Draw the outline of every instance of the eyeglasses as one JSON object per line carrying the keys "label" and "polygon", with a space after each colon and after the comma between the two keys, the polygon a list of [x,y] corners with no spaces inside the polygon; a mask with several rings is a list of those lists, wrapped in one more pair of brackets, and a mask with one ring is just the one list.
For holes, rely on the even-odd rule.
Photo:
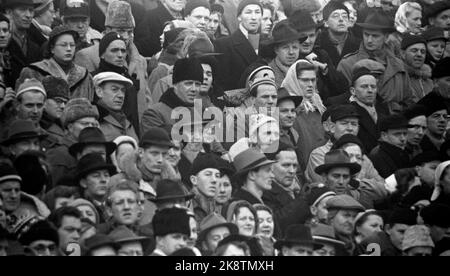
{"label": "eyeglasses", "polygon": [[60,46],[58,47],[66,48],[70,47],[71,48],[75,48],[76,46],[76,44],[72,43],[63,43],[59,44],[55,44],[55,46]]}

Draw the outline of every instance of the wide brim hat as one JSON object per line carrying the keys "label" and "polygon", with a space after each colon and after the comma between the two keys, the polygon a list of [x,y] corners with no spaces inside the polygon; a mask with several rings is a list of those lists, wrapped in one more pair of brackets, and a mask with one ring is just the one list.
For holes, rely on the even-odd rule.
{"label": "wide brim hat", "polygon": [[313,238],[316,242],[321,243],[327,243],[332,244],[337,246],[341,246],[344,247],[345,245],[345,243],[336,239],[330,238],[331,237],[317,236],[313,235]]}
{"label": "wide brim hat", "polygon": [[37,138],[40,140],[42,140],[48,137],[48,135],[44,133],[39,133],[30,132],[26,133],[19,133],[19,134],[8,137],[4,140],[0,142],[0,144],[4,146],[8,146],[18,141],[26,139]]}
{"label": "wide brim hat", "polygon": [[341,163],[337,163],[325,164],[318,166],[315,170],[316,173],[320,175],[320,174],[325,173],[334,168],[340,167],[346,167],[350,169],[350,174],[353,175],[361,171],[361,167],[360,165],[356,163],[343,162]]}
{"label": "wide brim hat", "polygon": [[323,27],[324,23],[316,23],[308,12],[302,10],[298,10],[293,13],[289,18],[290,23],[293,28],[299,33],[313,29],[317,30],[318,29]]}
{"label": "wide brim hat", "polygon": [[313,240],[310,229],[307,226],[299,224],[294,224],[287,227],[285,237],[275,242],[274,248],[281,251],[283,246],[288,245],[302,245],[313,246],[314,250],[322,248],[324,244],[321,244]]}
{"label": "wide brim hat", "polygon": [[25,120],[17,119],[11,123],[10,127],[3,132],[4,137],[1,141],[0,144],[4,146],[8,146],[13,143],[24,139],[37,138],[41,140],[47,137],[48,135],[37,128],[37,125],[33,122],[29,120]]}
{"label": "wide brim hat", "polygon": [[144,250],[151,242],[151,238],[137,235],[127,227],[123,225],[119,226],[108,235],[115,243],[120,245],[121,244],[133,242],[140,242],[143,246]]}
{"label": "wide brim hat", "polygon": [[385,13],[383,12],[373,12],[368,15],[366,19],[363,23],[356,23],[356,26],[357,25],[364,29],[375,30],[383,30],[387,32],[392,32],[396,31],[393,20]]}
{"label": "wide brim hat", "polygon": [[239,230],[236,224],[228,222],[225,222],[220,224],[214,225],[203,230],[199,233],[197,241],[200,242],[206,240],[206,237],[208,233],[212,230],[216,228],[222,227],[226,227],[229,229],[230,233],[230,235],[234,235],[238,234]]}
{"label": "wide brim hat", "polygon": [[3,3],[3,7],[6,8],[12,8],[21,5],[29,5],[34,7],[35,8],[39,7],[42,4],[40,3],[35,3],[35,1],[31,0],[4,0]]}
{"label": "wide brim hat", "polygon": [[233,177],[235,178],[244,175],[248,172],[266,165],[274,164],[277,161],[269,160],[264,154],[252,149],[248,149],[238,154],[234,159],[234,165],[236,169],[236,172]]}
{"label": "wide brim hat", "polygon": [[76,154],[82,150],[85,146],[95,144],[101,144],[105,146],[107,155],[111,155],[116,149],[117,147],[115,143],[111,142],[85,142],[81,143],[76,143],[69,147],[69,152],[72,156],[76,156]]}
{"label": "wide brim hat", "polygon": [[273,47],[298,40],[301,44],[302,43],[307,39],[307,36],[303,36],[302,34],[298,32],[290,25],[288,20],[286,19],[287,20],[280,21],[274,28],[272,32],[272,37],[266,41],[261,43],[265,46],[266,46],[274,48]]}
{"label": "wide brim hat", "polygon": [[302,103],[303,99],[303,97],[301,96],[294,96],[289,93],[286,88],[282,87],[280,88],[279,88],[277,93],[278,95],[277,103],[279,104],[280,103],[283,101],[287,100],[291,100],[293,101],[296,108]]}
{"label": "wide brim hat", "polygon": [[114,175],[116,172],[116,167],[113,165],[105,163],[106,164],[93,164],[93,165],[82,170],[76,172],[75,178],[79,180],[80,179],[92,172],[102,170],[109,170],[107,171],[111,174],[109,175]]}
{"label": "wide brim hat", "polygon": [[183,199],[186,201],[188,201],[195,197],[195,194],[188,191],[184,186],[184,184],[178,181],[166,180],[162,180],[157,184],[156,191],[157,197],[154,197],[149,200],[155,203],[160,203],[166,201],[170,201],[178,199]]}
{"label": "wide brim hat", "polygon": [[318,174],[326,173],[330,170],[334,168],[349,168],[350,170],[350,174],[353,175],[361,171],[361,167],[359,164],[355,163],[351,163],[348,154],[343,150],[332,150],[326,154],[325,157],[325,163],[315,168],[315,172]]}

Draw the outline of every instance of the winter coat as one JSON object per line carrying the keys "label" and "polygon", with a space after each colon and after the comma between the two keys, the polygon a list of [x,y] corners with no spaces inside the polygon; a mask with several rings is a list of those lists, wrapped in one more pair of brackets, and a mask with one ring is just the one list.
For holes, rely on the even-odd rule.
{"label": "winter coat", "polygon": [[392,145],[385,142],[379,142],[379,145],[373,149],[369,156],[369,157],[377,171],[383,178],[387,178],[398,170],[404,168],[408,168],[410,165],[410,160],[407,152],[398,147]]}
{"label": "winter coat", "polygon": [[42,53],[39,46],[36,44],[28,37],[28,47],[26,56],[21,50],[21,48],[18,44],[14,39],[11,38],[6,50],[9,52],[8,56],[10,67],[6,76],[5,83],[7,87],[15,88],[16,82],[20,75],[23,69],[30,64],[42,60]]}
{"label": "winter coat", "polygon": [[91,101],[93,100],[95,91],[94,88],[92,77],[89,73],[86,68],[73,64],[73,65],[67,75],[67,80],[62,73],[63,71],[56,61],[52,57],[36,63],[34,63],[23,69],[17,82],[18,83],[23,83],[25,79],[31,78],[35,78],[41,81],[47,76],[53,76],[59,78],[65,79],[69,85],[70,91],[70,98],[86,98]]}
{"label": "winter coat", "polygon": [[[384,48],[372,57],[377,61],[385,65],[386,69],[378,84],[378,93],[381,97],[389,106],[390,112],[401,111],[406,107],[417,101],[411,91],[409,76],[402,60],[396,57],[386,48]],[[345,56],[338,65],[337,70],[343,73],[350,84],[352,77],[352,71],[354,64],[363,59],[370,59],[371,57],[362,44],[357,52]]]}
{"label": "winter coat", "polygon": [[303,112],[299,113],[294,123],[294,128],[299,135],[297,146],[297,157],[299,160],[299,168],[301,171],[305,171],[307,167],[308,161],[311,153],[318,147],[325,145],[327,141],[325,137],[325,132],[321,120],[321,116],[319,112],[315,111],[307,113]]}
{"label": "winter coat", "polygon": [[239,29],[230,36],[225,38],[219,39],[215,41],[215,52],[223,54],[217,57],[218,65],[217,84],[226,91],[241,88],[239,86],[239,82],[246,68],[257,60],[258,58],[255,50],[241,30]]}
{"label": "winter coat", "polygon": [[327,53],[331,60],[334,67],[337,67],[342,58],[346,55],[354,52],[358,50],[361,41],[355,37],[349,32],[342,51],[340,55],[335,44],[331,40],[328,29],[321,32],[318,39],[320,42],[319,47]]}
{"label": "winter coat", "polygon": [[139,141],[138,135],[136,133],[133,126],[130,122],[126,117],[124,113],[123,115],[124,122],[119,122],[117,118],[111,114],[109,110],[108,110],[100,104],[96,104],[100,116],[99,117],[100,128],[105,136],[106,141],[111,141],[115,140],[118,136],[129,136],[133,138],[137,141]]}
{"label": "winter coat", "polygon": [[[326,51],[322,49],[318,48],[314,48],[312,53],[317,54],[317,61],[328,65],[326,74],[319,69],[317,75],[317,88],[322,99],[324,101],[330,97],[340,95],[344,93],[349,90],[349,83],[345,77],[342,73],[336,70],[337,65],[335,66],[332,60]],[[300,55],[299,59],[305,59],[306,55]]]}
{"label": "winter coat", "polygon": [[137,24],[135,30],[135,42],[137,47],[142,55],[146,57],[151,57],[158,53],[161,49],[160,37],[163,32],[165,23],[171,21],[175,19],[169,12],[165,6],[161,3],[158,3],[158,7],[156,9],[148,11],[142,19],[141,21],[136,21]]}
{"label": "winter coat", "polygon": [[184,108],[188,108],[192,110],[194,107],[190,107],[180,99],[178,97],[175,93],[173,88],[170,88],[167,92],[163,94],[161,98],[159,103],[153,105],[148,109],[144,113],[141,123],[141,133],[144,134],[152,127],[160,127],[171,133],[172,127],[176,122],[175,120],[171,118],[172,113],[177,107]]}
{"label": "winter coat", "polygon": [[274,238],[282,238],[285,230],[289,225],[294,224],[304,224],[310,215],[310,211],[307,203],[303,196],[299,194],[295,194],[295,199],[291,197],[287,191],[282,188],[275,180],[272,184],[272,189],[264,192],[262,197],[264,204],[271,208],[273,212],[275,221]]}
{"label": "winter coat", "polygon": [[48,114],[44,111],[43,115],[39,123],[41,128],[46,131],[46,132],[49,136],[42,142],[45,144],[41,145],[47,150],[54,148],[58,146],[62,145],[62,140],[65,134],[65,132],[63,128],[60,120],[50,118]]}
{"label": "winter coat", "polygon": [[52,149],[46,152],[47,160],[51,167],[51,171],[52,181],[56,186],[59,180],[73,172],[76,167],[77,162],[75,158],[69,154],[68,149],[70,146],[77,142],[75,139],[70,136],[66,135],[61,141],[62,145],[58,147]]}
{"label": "winter coat", "polygon": [[[106,62],[102,59],[99,64],[99,68],[93,75],[103,72],[114,72],[119,74],[129,79],[133,82],[133,85],[128,87],[125,94],[124,103],[122,109],[130,123],[132,124],[139,138],[140,136],[140,117],[146,109],[145,98],[144,100],[145,94],[140,91],[140,83],[134,76],[130,76],[126,67],[118,67],[113,65]],[[94,102],[97,102],[98,98],[96,94],[94,97]],[[141,104],[144,103],[144,105]]]}
{"label": "winter coat", "polygon": [[405,65],[408,71],[410,79],[410,87],[415,99],[420,100],[428,94],[433,91],[434,87],[433,79],[432,81],[431,76],[432,70],[429,65],[424,64],[420,69],[414,69],[410,67]]}

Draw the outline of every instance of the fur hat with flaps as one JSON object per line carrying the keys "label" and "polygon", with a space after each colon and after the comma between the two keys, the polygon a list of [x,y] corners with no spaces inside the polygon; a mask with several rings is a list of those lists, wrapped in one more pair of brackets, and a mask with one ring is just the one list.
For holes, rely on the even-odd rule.
{"label": "fur hat with flaps", "polygon": [[107,9],[105,23],[105,27],[118,28],[135,28],[136,26],[135,20],[132,13],[131,6],[128,2],[124,1],[114,1],[109,4]]}
{"label": "fur hat with flaps", "polygon": [[96,106],[94,106],[90,103],[88,99],[84,98],[76,98],[71,100],[67,103],[63,114],[61,119],[63,123],[65,129],[69,124],[74,122],[80,119],[88,117],[92,117],[97,119],[99,118],[99,114]]}
{"label": "fur hat with flaps", "polygon": [[69,100],[70,96],[70,89],[68,83],[64,79],[52,76],[46,76],[42,81],[42,83],[47,93],[47,98],[49,99],[60,98],[64,99]]}

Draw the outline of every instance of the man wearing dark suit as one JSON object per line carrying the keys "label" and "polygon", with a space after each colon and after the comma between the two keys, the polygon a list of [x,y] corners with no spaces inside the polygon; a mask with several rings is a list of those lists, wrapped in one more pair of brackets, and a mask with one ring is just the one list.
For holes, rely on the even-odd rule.
{"label": "man wearing dark suit", "polygon": [[145,57],[151,57],[161,50],[161,46],[160,37],[163,32],[165,23],[177,19],[184,19],[181,13],[185,6],[186,2],[184,1],[161,0],[156,9],[150,10],[142,20],[136,25],[135,42],[139,52]]}
{"label": "man wearing dark suit", "polygon": [[262,18],[262,6],[258,0],[242,0],[238,7],[238,13],[239,29],[230,36],[225,38],[216,40],[215,45],[216,52],[224,54],[218,57],[219,65],[218,84],[225,90],[231,90],[240,88],[238,84],[243,72],[247,67],[258,59],[259,45],[260,35],[259,31]]}

